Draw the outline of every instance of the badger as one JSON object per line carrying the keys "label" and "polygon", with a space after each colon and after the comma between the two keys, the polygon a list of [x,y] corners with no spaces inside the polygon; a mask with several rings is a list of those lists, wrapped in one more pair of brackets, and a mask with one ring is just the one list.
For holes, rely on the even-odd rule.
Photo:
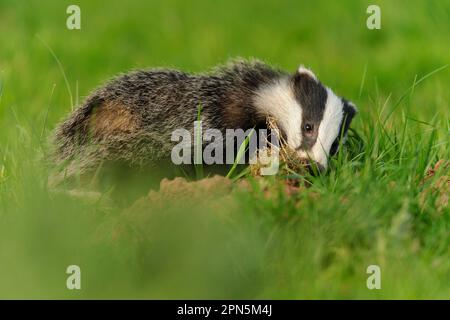
{"label": "badger", "polygon": [[356,109],[353,103],[337,95],[329,88],[323,85],[311,70],[301,66],[292,74],[270,66],[259,60],[238,58],[204,73],[194,74],[168,69],[156,69],[133,71],[116,77],[97,89],[57,127],[53,136],[54,160],[63,167],[65,177],[94,170],[105,161],[117,161],[139,166],[169,160],[172,148],[171,133],[178,128],[191,128],[198,115],[198,105],[202,107],[201,118],[203,128],[215,128],[223,132],[227,129],[265,128],[268,118],[274,119],[286,144],[297,153],[298,157],[316,165],[323,171],[327,168],[329,157],[334,155],[338,150],[341,138],[345,138]]}

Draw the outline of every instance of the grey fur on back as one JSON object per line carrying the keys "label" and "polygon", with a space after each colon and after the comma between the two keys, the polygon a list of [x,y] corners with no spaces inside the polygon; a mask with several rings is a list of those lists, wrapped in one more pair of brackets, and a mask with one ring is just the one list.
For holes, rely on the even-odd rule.
{"label": "grey fur on back", "polygon": [[134,165],[142,165],[169,158],[173,143],[170,138],[173,130],[180,128],[191,130],[196,119],[199,105],[202,107],[203,128],[216,128],[220,130],[238,128],[247,129],[266,122],[255,110],[252,98],[258,87],[288,75],[257,60],[245,60],[239,59],[214,69],[210,73],[198,74],[190,74],[174,70],[158,69],[132,72],[120,75],[96,90],[88,97],[83,104],[70,114],[68,118],[57,127],[53,139],[55,162],[65,167],[64,175],[68,176],[94,169],[103,161],[118,160]]}

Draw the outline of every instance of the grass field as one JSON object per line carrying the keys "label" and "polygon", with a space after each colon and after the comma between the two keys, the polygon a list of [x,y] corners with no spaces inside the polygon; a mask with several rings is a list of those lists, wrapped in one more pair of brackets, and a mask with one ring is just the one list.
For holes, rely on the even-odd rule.
{"label": "grass field", "polygon": [[[450,169],[443,164],[424,180],[428,170],[441,159],[450,161],[450,62],[450,1],[375,1],[382,9],[382,30],[368,30],[366,8],[373,1],[133,1],[75,1],[81,8],[81,30],[67,30],[66,9],[73,1],[24,1],[0,0],[0,298],[202,298],[371,299],[450,298],[450,210],[448,206]],[[312,186],[289,197],[282,192],[281,177],[267,177],[265,186],[250,192],[236,190],[225,197],[183,199],[128,208],[127,199],[103,200],[94,202],[51,192],[47,189],[46,142],[55,125],[94,88],[113,75],[130,69],[169,66],[189,71],[202,71],[235,56],[259,58],[287,70],[295,70],[300,63],[311,67],[323,82],[339,94],[352,100],[360,108],[352,126],[362,139],[361,144],[349,144],[333,162],[328,174],[312,179]],[[82,290],[68,290],[66,268],[70,265],[80,265]],[[369,290],[366,286],[368,265],[379,265],[381,269],[381,290]],[[108,187],[133,190],[137,181],[127,182]]]}

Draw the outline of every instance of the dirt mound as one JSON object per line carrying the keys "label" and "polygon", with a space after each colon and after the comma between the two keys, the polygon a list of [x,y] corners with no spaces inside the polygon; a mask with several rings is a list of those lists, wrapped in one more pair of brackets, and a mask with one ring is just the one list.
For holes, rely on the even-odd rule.
{"label": "dirt mound", "polygon": [[[228,178],[218,175],[213,176],[196,181],[189,181],[182,177],[178,177],[172,180],[164,179],[160,182],[160,186],[159,191],[151,190],[146,197],[141,198],[134,203],[130,209],[131,210],[148,207],[150,205],[154,207],[165,206],[170,203],[201,204],[214,199],[215,200],[229,196],[233,190],[237,191],[252,192],[259,190],[264,194],[265,198],[272,198],[273,195],[270,195],[270,186],[264,177],[254,177],[254,183],[250,183],[248,180],[244,179],[234,182]],[[291,197],[302,189],[295,180],[284,179],[277,182],[281,184],[284,194]]]}
{"label": "dirt mound", "polygon": [[150,191],[146,199],[154,203],[164,202],[173,200],[182,201],[202,201],[213,197],[228,194],[232,189],[232,181],[222,176],[216,176],[195,181],[188,181],[184,178],[178,177],[173,180],[163,179],[160,183],[160,191]]}
{"label": "dirt mound", "polygon": [[195,181],[189,181],[181,177],[177,177],[172,180],[165,178],[161,180],[159,190],[150,190],[148,195],[139,199],[130,207],[129,211],[139,210],[141,208],[170,206],[171,204],[200,205],[210,200],[220,198],[228,195],[233,189],[233,181],[223,176],[215,175],[215,176]]}

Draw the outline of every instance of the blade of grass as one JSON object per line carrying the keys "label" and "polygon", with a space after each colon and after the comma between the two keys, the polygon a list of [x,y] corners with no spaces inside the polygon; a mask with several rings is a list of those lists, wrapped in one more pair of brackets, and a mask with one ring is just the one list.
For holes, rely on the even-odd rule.
{"label": "blade of grass", "polygon": [[368,65],[366,61],[366,64],[365,64],[363,73],[360,86],[359,93],[359,99],[361,98],[362,92],[364,87],[365,81],[367,71],[367,67]]}
{"label": "blade of grass", "polygon": [[37,33],[36,36],[43,44],[48,50],[51,54],[55,60],[62,75],[64,79],[67,90],[70,98],[71,107],[72,111],[74,108],[74,104],[73,97],[69,82],[67,76],[65,72],[62,64],[52,49]]}
{"label": "blade of grass", "polygon": [[49,112],[53,96],[56,85],[57,84],[53,84],[53,85],[50,96],[49,102],[47,107],[46,112],[44,119],[43,125],[40,136],[40,139],[41,141],[44,134],[47,123],[48,117]]}
{"label": "blade of grass", "polygon": [[226,176],[228,178],[230,178],[236,169],[239,162],[244,155],[245,157],[245,152],[246,152],[249,141],[251,137],[255,131],[253,128],[241,144],[232,167]]}
{"label": "blade of grass", "polygon": [[447,68],[450,65],[446,65],[442,66],[430,72],[413,83],[401,96],[394,105],[391,110],[386,117],[383,122],[384,124],[387,121],[398,107],[403,100],[408,96],[408,94],[411,90],[414,91],[415,87],[419,85],[422,82],[433,75]]}

